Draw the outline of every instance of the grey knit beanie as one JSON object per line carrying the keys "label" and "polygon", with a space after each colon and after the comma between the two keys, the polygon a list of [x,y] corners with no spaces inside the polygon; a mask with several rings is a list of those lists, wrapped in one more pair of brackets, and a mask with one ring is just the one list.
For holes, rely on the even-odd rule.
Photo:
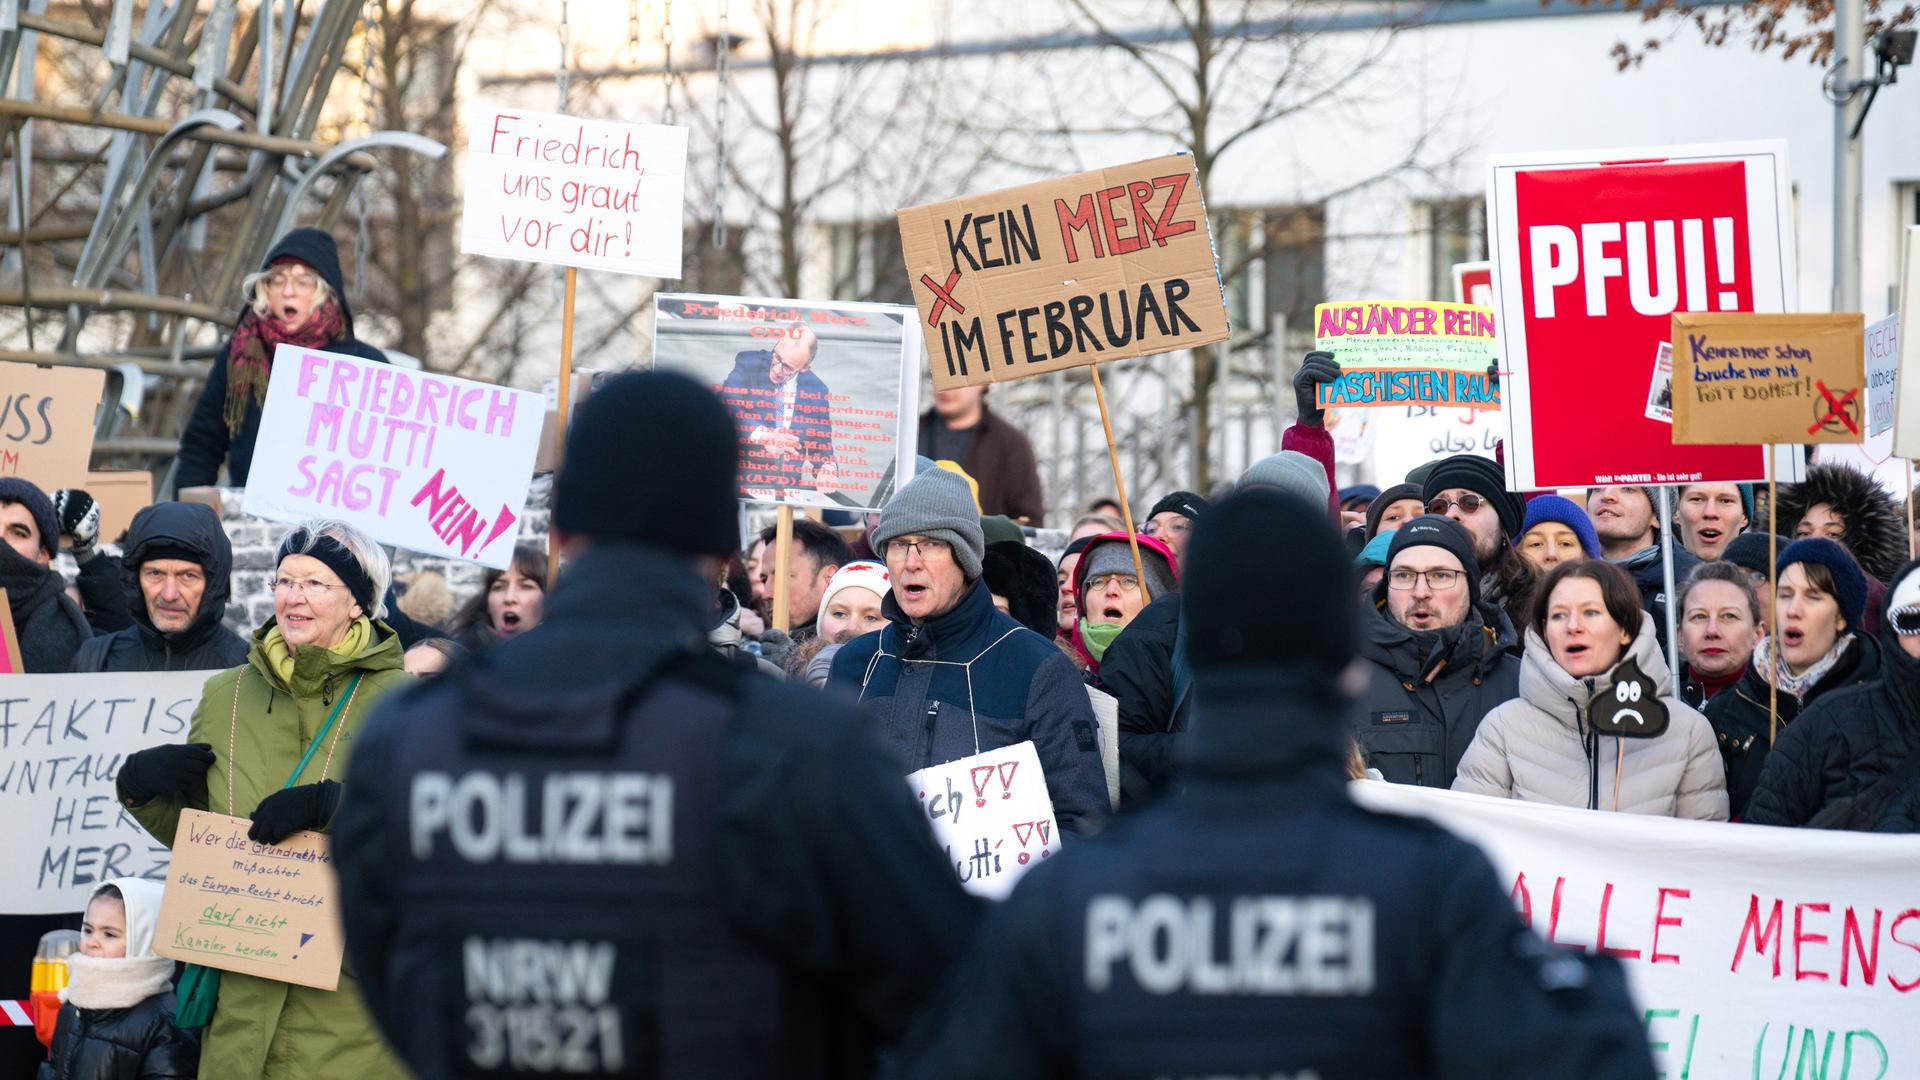
{"label": "grey knit beanie", "polygon": [[1244,489],[1252,487],[1271,487],[1288,492],[1313,502],[1326,503],[1330,495],[1330,486],[1325,470],[1318,461],[1297,451],[1283,450],[1252,464],[1241,476],[1238,487]]}
{"label": "grey knit beanie", "polygon": [[947,469],[935,468],[917,474],[883,508],[878,526],[872,532],[871,545],[883,554],[886,542],[898,536],[917,534],[949,542],[966,579],[971,582],[981,576],[985,545],[978,509],[966,480]]}
{"label": "grey knit beanie", "polygon": [[[1135,569],[1130,545],[1122,540],[1099,538],[1085,550],[1078,574],[1080,582],[1090,581],[1097,576],[1116,573],[1133,576]],[[1156,599],[1176,591],[1178,587],[1164,557],[1156,550],[1143,544],[1140,551],[1142,558],[1141,567],[1146,576],[1146,582],[1151,596]]]}

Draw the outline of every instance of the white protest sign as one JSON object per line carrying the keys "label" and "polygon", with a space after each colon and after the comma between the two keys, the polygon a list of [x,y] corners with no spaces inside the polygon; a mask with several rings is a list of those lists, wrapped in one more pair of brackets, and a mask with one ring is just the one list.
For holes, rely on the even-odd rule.
{"label": "white protest sign", "polygon": [[1031,740],[917,771],[906,779],[926,814],[936,842],[944,848],[963,886],[969,893],[995,900],[1006,899],[1021,876],[1060,849],[1061,842],[1047,785]]}
{"label": "white protest sign", "polygon": [[210,671],[18,675],[7,678],[0,707],[0,845],[0,913],[49,914],[81,911],[95,886],[116,876],[162,880],[168,860],[167,847],[147,833],[120,805],[113,783],[127,755],[158,745],[183,742]]}
{"label": "white protest sign", "polygon": [[318,517],[342,519],[363,529],[376,540],[420,553],[470,560],[503,570],[509,565],[542,431],[545,404],[539,394],[282,344],[276,352],[244,502],[247,514],[290,523]]}
{"label": "white protest sign", "polygon": [[1898,369],[1911,377],[1896,379],[1897,406],[1894,452],[1902,458],[1920,458],[1920,224],[1906,228],[1898,288],[1898,313],[1901,317],[1898,350]]}
{"label": "white protest sign", "polygon": [[481,105],[468,113],[468,148],[460,245],[462,253],[676,279],[681,274],[684,189],[688,128],[615,122]]}
{"label": "white protest sign", "polygon": [[1867,326],[1865,333],[1865,367],[1867,382],[1867,419],[1866,434],[1871,438],[1892,430],[1896,405],[1896,383],[1900,335],[1898,313]]}
{"label": "white protest sign", "polygon": [[1920,900],[1914,867],[1920,866],[1920,837],[1772,828],[1562,808],[1363,780],[1349,786],[1357,802],[1376,810],[1428,817],[1482,847],[1524,920],[1552,944],[1618,957],[1629,978],[1661,1074],[1668,1077],[1912,1077],[1920,1073]]}

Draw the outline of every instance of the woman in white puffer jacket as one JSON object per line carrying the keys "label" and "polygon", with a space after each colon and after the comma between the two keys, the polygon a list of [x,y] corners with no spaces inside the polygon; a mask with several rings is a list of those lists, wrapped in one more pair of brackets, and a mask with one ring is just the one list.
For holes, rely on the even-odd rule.
{"label": "woman in white puffer jacket", "polygon": [[[1652,621],[1641,609],[1639,592],[1625,571],[1610,563],[1590,560],[1556,566],[1537,591],[1519,681],[1520,696],[1488,712],[1460,764],[1453,790],[1559,805],[1705,820],[1727,820],[1729,812],[1724,767],[1707,719],[1672,695],[1672,676],[1658,645]],[[1651,739],[1593,733],[1588,721],[1593,705],[1613,695],[1616,682],[1631,679],[1630,660],[1670,717],[1665,732]]]}

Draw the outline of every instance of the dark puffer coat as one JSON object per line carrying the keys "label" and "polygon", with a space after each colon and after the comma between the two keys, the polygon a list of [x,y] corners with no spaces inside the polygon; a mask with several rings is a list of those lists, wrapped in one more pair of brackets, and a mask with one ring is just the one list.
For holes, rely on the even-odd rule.
{"label": "dark puffer coat", "polygon": [[[1834,691],[1807,708],[1781,733],[1759,776],[1745,820],[1757,824],[1802,826],[1837,800],[1861,796],[1920,752],[1920,662],[1906,653],[1889,625],[1881,630],[1880,678]],[[1879,832],[1920,832],[1920,777],[1911,778],[1877,821],[1868,823]],[[1920,570],[1920,562],[1910,562],[1898,572],[1901,579]]]}
{"label": "dark puffer coat", "polygon": [[9,545],[0,542],[0,587],[5,589],[26,673],[66,673],[82,644],[92,636],[91,628],[77,605],[65,593],[65,581],[59,573],[33,560],[23,557]]}
{"label": "dark puffer coat", "polygon": [[1806,481],[1780,487],[1777,509],[1779,532],[1793,537],[1802,518],[1812,506],[1825,503],[1845,522],[1841,541],[1870,578],[1889,583],[1907,558],[1909,544],[1905,527],[1895,502],[1881,490],[1876,480],[1859,471],[1843,465],[1816,465],[1808,469]]}
{"label": "dark puffer coat", "polygon": [[[231,433],[225,419],[225,404],[228,388],[230,338],[225,349],[212,362],[207,381],[183,432],[175,484],[178,489],[215,484],[223,458],[228,467],[228,486],[245,487],[259,430],[262,409],[258,403],[250,403],[240,433]],[[384,352],[355,338],[353,316],[347,301],[337,248],[330,235],[313,227],[290,231],[273,248],[259,266],[262,271],[283,257],[294,257],[309,266],[325,281],[342,311],[342,336],[326,346],[326,350],[383,363],[388,362]]]}
{"label": "dark puffer coat", "polygon": [[1383,581],[1370,612],[1363,619],[1362,657],[1368,661],[1370,682],[1354,732],[1369,761],[1388,781],[1443,788],[1452,786],[1460,760],[1472,742],[1481,720],[1495,707],[1518,696],[1521,662],[1512,650],[1520,640],[1503,609],[1484,600],[1474,605],[1463,628],[1455,632],[1414,632],[1395,621],[1386,610]]}
{"label": "dark puffer coat", "polygon": [[175,995],[168,993],[153,996],[129,1008],[80,1009],[70,1003],[61,1008],[48,1060],[38,1069],[38,1080],[194,1080],[199,1068],[198,1038],[175,1025]]}
{"label": "dark puffer coat", "polygon": [[1184,678],[1175,661],[1181,621],[1180,596],[1177,592],[1152,600],[1111,644],[1102,661],[1098,686],[1117,699],[1122,806],[1142,804],[1169,787],[1175,771],[1174,747],[1188,727],[1190,709],[1190,678]]}
{"label": "dark puffer coat", "polygon": [[[230,542],[215,511],[203,504],[168,502],[146,507],[136,515],[126,537],[125,586],[133,601],[133,625],[116,633],[98,636],[85,643],[74,657],[72,672],[225,670],[247,662],[248,642],[223,625],[233,559]],[[186,629],[165,633],[154,626],[138,584],[143,563],[154,558],[177,558],[185,555],[204,569],[206,581],[196,616]]]}
{"label": "dark puffer coat", "polygon": [[1787,693],[1777,694],[1778,732],[1772,731],[1769,719],[1769,685],[1751,663],[1734,686],[1713,697],[1703,710],[1712,726],[1725,765],[1732,820],[1747,820],[1746,811],[1774,745],[1769,739],[1782,739],[1789,725],[1796,724],[1807,708],[1834,691],[1874,681],[1883,675],[1882,649],[1872,636],[1853,634],[1853,643],[1837,665],[1799,699]]}

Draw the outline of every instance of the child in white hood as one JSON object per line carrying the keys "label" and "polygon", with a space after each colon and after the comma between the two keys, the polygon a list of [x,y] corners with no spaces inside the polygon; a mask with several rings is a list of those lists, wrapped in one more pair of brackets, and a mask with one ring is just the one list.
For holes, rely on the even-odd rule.
{"label": "child in white hood", "polygon": [[95,888],[82,921],[82,948],[68,958],[69,977],[48,1060],[40,1067],[39,1080],[190,1080],[197,1075],[199,1056],[198,1038],[176,1026],[172,984],[174,960],[153,955],[152,945],[163,889],[161,883],[122,877]]}

